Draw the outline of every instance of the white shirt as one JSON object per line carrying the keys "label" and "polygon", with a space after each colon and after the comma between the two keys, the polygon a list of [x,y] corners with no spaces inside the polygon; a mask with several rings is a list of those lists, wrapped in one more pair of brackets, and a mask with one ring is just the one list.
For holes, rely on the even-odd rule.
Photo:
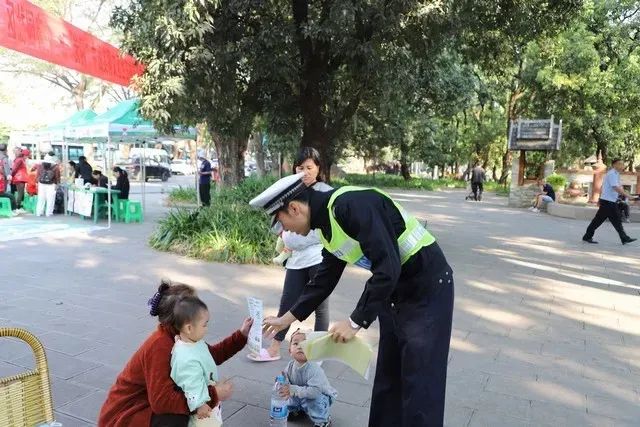
{"label": "white shirt", "polygon": [[[309,232],[307,237],[293,232],[285,231],[281,235],[286,248],[292,250],[291,257],[286,261],[286,269],[301,269],[320,264],[322,261],[322,251],[323,247],[317,230],[314,229]],[[334,189],[324,182],[318,182],[311,187],[315,190],[325,192]]]}
{"label": "white shirt", "polygon": [[603,182],[601,194],[600,199],[612,202],[616,202],[619,194],[615,191],[615,187],[621,187],[620,176],[619,172],[612,167],[606,174]]}

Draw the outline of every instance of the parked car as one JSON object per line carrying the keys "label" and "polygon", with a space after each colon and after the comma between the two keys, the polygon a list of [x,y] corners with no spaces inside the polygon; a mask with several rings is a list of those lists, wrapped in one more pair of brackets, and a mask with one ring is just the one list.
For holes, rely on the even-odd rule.
{"label": "parked car", "polygon": [[144,178],[146,182],[150,179],[160,179],[166,182],[171,176],[171,170],[168,153],[164,150],[160,149],[152,149],[132,148],[129,154],[129,158],[117,164],[128,172],[130,179],[135,180],[140,180],[142,171],[142,159],[144,156],[145,174]]}
{"label": "parked car", "polygon": [[194,165],[189,160],[179,159],[172,160],[170,165],[172,174],[177,175],[194,175],[196,170]]}

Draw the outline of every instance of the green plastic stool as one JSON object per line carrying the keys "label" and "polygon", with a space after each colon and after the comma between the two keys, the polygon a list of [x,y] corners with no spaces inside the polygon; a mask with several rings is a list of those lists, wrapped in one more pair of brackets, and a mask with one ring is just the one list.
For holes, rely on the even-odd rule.
{"label": "green plastic stool", "polygon": [[38,197],[36,196],[29,195],[28,193],[25,193],[22,204],[23,209],[33,214],[36,214]]}
{"label": "green plastic stool", "polygon": [[125,211],[124,216],[125,223],[129,223],[132,221],[143,222],[143,215],[141,202],[135,201],[131,201],[129,200]]}
{"label": "green plastic stool", "polygon": [[128,210],[129,203],[129,199],[118,199],[117,203],[112,203],[112,217],[121,222],[125,220],[126,211]]}
{"label": "green plastic stool", "polygon": [[13,215],[11,208],[11,203],[10,199],[4,197],[0,197],[0,216],[12,217]]}

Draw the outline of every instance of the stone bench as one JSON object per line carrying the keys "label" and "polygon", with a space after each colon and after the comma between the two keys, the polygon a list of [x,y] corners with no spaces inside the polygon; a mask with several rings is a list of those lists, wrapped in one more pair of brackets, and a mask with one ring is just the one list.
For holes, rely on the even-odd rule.
{"label": "stone bench", "polygon": [[[547,213],[553,216],[557,216],[558,217],[590,221],[595,215],[597,210],[597,206],[591,205],[586,206],[557,203],[549,203],[547,206]],[[640,222],[640,211],[632,206],[630,212],[630,220],[632,223],[636,223]]]}

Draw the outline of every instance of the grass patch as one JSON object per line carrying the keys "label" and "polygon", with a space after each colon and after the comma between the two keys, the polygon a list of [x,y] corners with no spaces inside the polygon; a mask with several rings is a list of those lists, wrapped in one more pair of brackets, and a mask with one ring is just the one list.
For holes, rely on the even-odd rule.
{"label": "grass patch", "polygon": [[465,181],[452,179],[439,179],[435,180],[423,178],[417,178],[413,177],[409,180],[405,180],[402,176],[382,174],[369,175],[359,174],[348,174],[343,178],[337,178],[332,180],[333,185],[338,186],[350,185],[370,187],[393,188],[434,191],[443,188],[466,188]]}
{"label": "grass patch", "polygon": [[197,203],[197,198],[196,191],[195,187],[184,187],[180,186],[177,188],[173,188],[169,193],[169,202],[174,203],[190,203],[194,204]]}
{"label": "grass patch", "polygon": [[[270,232],[267,219],[263,212],[249,207],[248,202],[274,182],[276,177],[249,177],[236,187],[218,191],[212,189],[211,207],[196,209],[176,208],[169,212],[159,223],[149,240],[150,246],[158,250],[173,252],[191,257],[218,262],[269,264],[274,254],[275,237]],[[337,187],[345,185],[369,186],[433,191],[442,188],[466,188],[468,184],[461,180],[445,179],[433,180],[421,178],[416,178],[406,181],[400,176],[379,174],[373,175],[363,175],[349,174],[343,179],[334,179],[332,184]],[[179,187],[169,192],[169,200],[174,203],[196,204],[196,190],[192,187]],[[485,186],[486,191],[495,191],[500,194],[508,195],[508,188],[489,181]]]}
{"label": "grass patch", "polygon": [[[171,211],[159,223],[149,240],[150,246],[157,250],[174,252],[192,257],[211,261],[237,263],[269,263],[272,257],[275,238],[270,232],[267,219],[262,211],[251,208],[247,203],[274,182],[273,178],[258,179],[249,177],[237,187],[212,193],[211,207],[192,210],[178,208]],[[179,200],[195,203],[195,189],[175,189],[170,196],[170,200]],[[180,196],[171,197],[174,192]]]}
{"label": "grass patch", "polygon": [[486,191],[490,191],[494,192],[499,196],[503,196],[508,197],[510,192],[510,182],[507,182],[506,185],[493,181],[489,182],[484,183],[484,190]]}

